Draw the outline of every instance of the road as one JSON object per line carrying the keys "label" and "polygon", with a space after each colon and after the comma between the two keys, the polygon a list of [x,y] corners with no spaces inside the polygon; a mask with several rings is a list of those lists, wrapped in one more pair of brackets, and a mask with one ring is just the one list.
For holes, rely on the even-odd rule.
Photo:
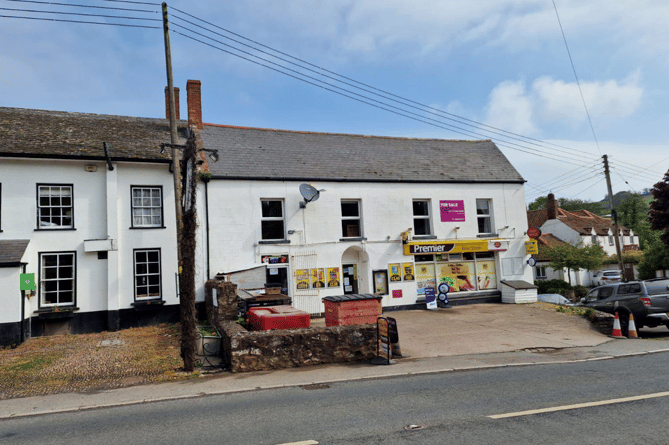
{"label": "road", "polygon": [[[653,444],[668,443],[669,429],[665,414],[669,411],[669,394],[656,394],[669,390],[669,352],[617,359],[566,364],[499,368],[339,383],[311,388],[294,387],[128,406],[71,413],[0,421],[0,442],[4,444],[154,444],[158,443],[277,444],[310,440],[323,444],[474,444],[597,443]],[[489,416],[645,395],[657,395],[648,399],[497,419]],[[411,424],[418,425],[421,429],[405,430]]]}

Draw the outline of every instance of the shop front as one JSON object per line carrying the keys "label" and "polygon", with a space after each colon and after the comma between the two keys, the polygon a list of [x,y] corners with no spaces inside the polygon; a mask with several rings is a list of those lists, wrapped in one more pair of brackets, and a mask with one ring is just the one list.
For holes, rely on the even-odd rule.
{"label": "shop front", "polygon": [[436,292],[439,285],[446,282],[452,293],[461,293],[483,291],[498,291],[498,263],[495,252],[508,250],[509,240],[495,239],[493,240],[449,240],[443,241],[409,242],[404,245],[404,256],[414,256],[415,266],[415,274],[418,298],[424,296],[427,288],[432,288]]}

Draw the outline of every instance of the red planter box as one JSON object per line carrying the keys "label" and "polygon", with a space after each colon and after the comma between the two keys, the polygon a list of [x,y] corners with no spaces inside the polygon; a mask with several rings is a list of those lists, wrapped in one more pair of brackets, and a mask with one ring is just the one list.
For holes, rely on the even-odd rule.
{"label": "red planter box", "polygon": [[291,329],[306,328],[310,327],[310,315],[306,312],[296,309],[291,306],[270,306],[266,307],[255,307],[249,308],[248,315],[249,324],[256,330],[287,329]]}

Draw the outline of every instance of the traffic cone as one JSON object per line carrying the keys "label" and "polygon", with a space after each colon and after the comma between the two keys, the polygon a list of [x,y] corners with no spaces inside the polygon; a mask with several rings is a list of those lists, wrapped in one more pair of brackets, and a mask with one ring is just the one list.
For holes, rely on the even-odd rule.
{"label": "traffic cone", "polygon": [[639,338],[638,335],[635,324],[633,314],[631,313],[630,312],[629,317],[628,338]]}
{"label": "traffic cone", "polygon": [[610,337],[617,338],[625,338],[622,334],[619,318],[618,314],[616,311],[614,320],[613,331]]}

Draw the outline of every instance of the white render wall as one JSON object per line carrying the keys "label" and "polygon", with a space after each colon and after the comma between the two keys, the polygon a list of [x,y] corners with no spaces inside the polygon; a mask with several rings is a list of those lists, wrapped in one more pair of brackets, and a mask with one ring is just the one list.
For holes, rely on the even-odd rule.
{"label": "white render wall", "polygon": [[[312,183],[318,190],[322,189],[319,200],[308,204],[304,210],[298,206],[302,198],[298,189],[301,182],[275,181],[214,180],[209,183],[209,215],[211,276],[255,263],[259,263],[262,255],[291,255],[291,268],[314,268],[341,267],[343,253],[348,249],[358,249],[353,254],[363,259],[367,258],[366,269],[359,277],[359,293],[372,292],[371,278],[372,270],[388,270],[388,263],[414,262],[414,258],[403,254],[400,233],[408,228],[413,228],[412,199],[430,199],[433,233],[438,240],[459,239],[477,239],[476,199],[492,199],[493,226],[502,238],[510,240],[509,250],[496,254],[498,290],[502,287],[500,281],[506,279],[533,281],[532,270],[526,263],[525,244],[527,225],[523,185],[519,184],[440,184],[316,182]],[[285,235],[291,244],[261,244],[261,199],[284,199],[285,230],[295,233]],[[341,241],[341,199],[361,200],[362,232],[367,241]],[[464,222],[440,222],[439,200],[464,200],[466,218]],[[402,289],[403,298],[384,297],[383,305],[402,305],[416,303],[416,282],[390,283],[390,290]],[[522,274],[503,276],[501,262],[502,258],[521,258],[523,265]],[[343,293],[340,288],[311,289],[314,299]],[[198,209],[200,233],[205,230],[204,205],[200,204]],[[292,257],[314,253],[303,266]],[[199,300],[202,300],[203,277],[197,279]],[[295,291],[294,277],[289,272],[289,288]],[[206,270],[206,262],[202,260],[199,270]],[[202,198],[203,186],[198,190]],[[205,238],[200,234],[198,240]]]}
{"label": "white render wall", "polygon": [[[133,248],[161,248],[162,291],[165,304],[178,304],[174,278],[177,260],[172,176],[165,164],[114,163],[114,170],[110,172],[104,162],[64,160],[2,159],[0,163],[0,182],[2,186],[2,230],[0,239],[31,239],[25,260],[27,264],[26,273],[35,273],[35,280],[39,280],[39,252],[76,251],[76,305],[82,313],[129,308],[134,301],[134,271]],[[75,230],[36,230],[37,224],[36,183],[53,184],[73,184]],[[161,185],[163,190],[163,204],[165,229],[130,229],[130,185]],[[109,251],[107,260],[98,260],[96,252],[84,252],[84,240],[109,238],[117,240],[118,251]],[[30,299],[27,316],[38,309],[39,296]],[[84,165],[96,165],[97,172],[84,172]],[[15,322],[19,319],[6,320],[2,318],[0,322]],[[14,295],[18,290],[18,279],[15,291],[7,294]],[[0,296],[5,305],[5,293]]]}

